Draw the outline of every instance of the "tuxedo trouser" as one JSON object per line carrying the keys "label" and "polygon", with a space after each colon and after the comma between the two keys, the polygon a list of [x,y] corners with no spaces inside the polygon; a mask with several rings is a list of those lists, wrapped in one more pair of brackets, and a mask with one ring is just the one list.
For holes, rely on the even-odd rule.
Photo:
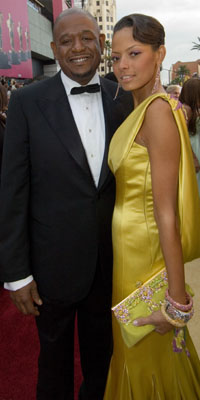
{"label": "tuxedo trouser", "polygon": [[43,304],[40,309],[40,316],[36,318],[40,342],[40,352],[38,366],[39,366],[37,392],[37,400],[74,400],[74,334],[75,316],[77,315],[78,330],[80,354],[83,377],[83,382],[79,396],[80,400],[102,400],[105,388],[108,369],[112,351],[112,334],[111,311],[111,292],[108,296],[104,283],[100,266],[98,261],[94,280],[91,288],[86,298],[77,303],[70,306],[64,303],[52,303],[46,299],[43,299]]}

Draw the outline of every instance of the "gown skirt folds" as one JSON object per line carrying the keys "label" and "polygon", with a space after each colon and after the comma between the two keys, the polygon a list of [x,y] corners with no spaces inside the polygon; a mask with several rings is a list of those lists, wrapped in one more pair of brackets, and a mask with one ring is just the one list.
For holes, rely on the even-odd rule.
{"label": "gown skirt folds", "polygon": [[[154,216],[150,163],[147,149],[134,141],[144,119],[146,109],[151,102],[158,97],[168,102],[171,107],[180,134],[181,152],[177,209],[178,210],[181,238],[185,262],[200,256],[200,206],[196,179],[190,143],[184,116],[179,103],[165,94],[157,94],[151,96],[137,107],[117,130],[111,142],[109,154],[109,165],[116,178],[116,199],[112,226],[114,259],[113,276],[113,306],[120,302],[137,288],[139,282],[144,283],[165,266],[159,240],[159,235]],[[185,345],[180,345],[173,346],[174,330],[162,336],[153,331],[132,347],[128,349],[122,338],[119,324],[113,315],[114,349],[109,371],[104,400],[200,400],[200,362],[187,328],[185,330]]]}

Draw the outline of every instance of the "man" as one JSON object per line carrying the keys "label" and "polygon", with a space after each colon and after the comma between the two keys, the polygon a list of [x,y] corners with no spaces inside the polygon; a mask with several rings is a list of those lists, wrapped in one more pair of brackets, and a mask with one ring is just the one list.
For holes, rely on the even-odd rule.
{"label": "man", "polygon": [[[130,95],[122,95],[114,101],[117,84],[100,78],[95,71],[99,65],[104,43],[104,35],[100,35],[96,21],[91,15],[79,9],[71,9],[63,12],[55,22],[53,34],[54,40],[51,44],[55,57],[59,62],[62,71],[52,78],[16,91],[12,96],[10,103],[3,162],[0,225],[0,280],[6,281],[5,287],[11,290],[11,297],[19,309],[25,314],[32,314],[36,316],[41,349],[39,359],[39,371],[37,391],[37,400],[73,400],[73,372],[74,332],[75,314],[77,316],[81,363],[84,380],[80,392],[80,399],[99,400],[103,398],[107,372],[112,348],[110,307],[111,301],[112,260],[111,239],[111,220],[114,201],[114,182],[107,165],[107,156],[110,139],[114,132],[133,108]],[[92,93],[77,93],[77,88],[81,88],[89,83]]]}

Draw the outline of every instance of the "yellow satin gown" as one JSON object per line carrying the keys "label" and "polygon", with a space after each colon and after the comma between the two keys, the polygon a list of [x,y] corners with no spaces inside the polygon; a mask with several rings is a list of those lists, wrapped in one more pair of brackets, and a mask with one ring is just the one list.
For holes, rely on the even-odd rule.
{"label": "yellow satin gown", "polygon": [[[164,93],[151,96],[136,108],[116,132],[111,142],[109,154],[109,165],[116,178],[116,200],[113,218],[113,245],[114,257],[113,280],[113,306],[119,302],[135,290],[138,281],[144,282],[162,268],[164,263],[159,241],[159,235],[154,217],[150,165],[147,149],[134,141],[144,119],[146,108],[158,96],[169,102],[179,130],[181,142],[181,155],[179,179],[178,203],[181,237],[185,261],[197,257],[200,250],[200,208],[198,191],[187,129],[182,111],[176,101]],[[186,329],[186,347],[190,353],[189,357],[184,345],[180,352],[174,352],[172,345],[174,330],[162,336],[155,332],[151,333],[131,348],[126,347],[121,336],[120,329],[117,320],[113,317],[114,350],[110,366],[104,400],[200,400],[200,362],[188,332]]]}

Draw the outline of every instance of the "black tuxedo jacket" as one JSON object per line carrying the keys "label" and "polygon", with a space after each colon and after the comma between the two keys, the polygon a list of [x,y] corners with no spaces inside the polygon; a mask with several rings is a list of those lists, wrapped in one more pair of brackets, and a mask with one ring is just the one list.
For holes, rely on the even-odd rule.
{"label": "black tuxedo jacket", "polygon": [[7,282],[22,279],[33,273],[40,295],[54,300],[77,301],[86,295],[91,285],[95,272],[97,257],[99,257],[106,283],[111,292],[112,266],[111,221],[115,195],[114,180],[107,164],[107,156],[110,139],[117,128],[133,109],[132,96],[127,93],[121,94],[117,100],[113,101],[116,90],[116,84],[106,79],[101,79],[102,95],[106,129],[106,140],[105,153],[98,188],[94,184],[85,153],[59,73],[54,77],[18,90],[13,93],[10,100],[5,138],[2,171],[2,184],[0,210],[0,280]]}

